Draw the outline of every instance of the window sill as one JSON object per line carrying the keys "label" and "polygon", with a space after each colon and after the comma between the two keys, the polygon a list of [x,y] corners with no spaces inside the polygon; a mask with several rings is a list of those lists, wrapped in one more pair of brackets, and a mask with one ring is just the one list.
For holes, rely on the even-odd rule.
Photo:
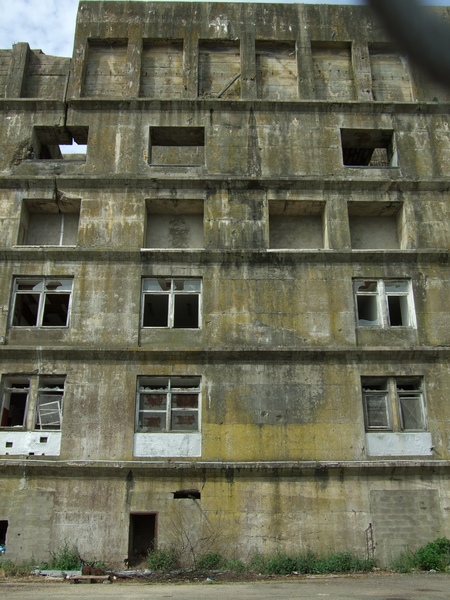
{"label": "window sill", "polygon": [[189,433],[183,432],[177,433],[134,433],[133,457],[156,457],[161,458],[180,457],[184,458],[197,457],[201,457],[201,432],[195,432]]}
{"label": "window sill", "polygon": [[[61,431],[38,430],[34,431],[18,431],[13,429],[7,430],[0,430],[0,454],[13,456],[24,455],[59,456],[61,443]],[[13,443],[12,447],[6,447],[6,442]],[[40,438],[46,438],[47,442],[41,442]]]}
{"label": "window sill", "polygon": [[387,431],[379,432],[369,431],[365,433],[366,449],[367,456],[432,456],[432,442],[431,433],[427,432],[391,432]]}

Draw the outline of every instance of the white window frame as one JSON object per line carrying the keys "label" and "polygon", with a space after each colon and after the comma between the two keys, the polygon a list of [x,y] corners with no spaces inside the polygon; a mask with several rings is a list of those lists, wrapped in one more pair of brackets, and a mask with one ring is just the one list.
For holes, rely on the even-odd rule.
{"label": "white window frame", "polygon": [[[1,429],[44,431],[61,431],[66,375],[41,375],[37,376],[25,375],[7,375],[3,377],[0,410],[0,416],[3,421],[4,408],[10,409],[10,397],[15,393],[27,393],[27,398],[25,404],[23,421],[21,425],[0,425]],[[42,403],[41,400],[45,395],[49,401]],[[45,418],[46,423],[42,423]]]}
{"label": "white window frame", "polygon": [[[201,397],[202,381],[200,376],[196,375],[190,376],[139,376],[137,380],[136,407],[135,432],[152,434],[171,433],[195,434],[200,432],[201,426],[200,420],[201,416]],[[188,412],[197,414],[197,429],[190,429],[174,428],[172,425],[172,419],[175,412],[181,413]],[[154,408],[150,409],[141,408],[141,394],[144,395],[150,391],[152,394],[165,396],[166,402],[165,408],[158,409]],[[164,424],[161,429],[153,429],[149,431],[140,425],[142,417],[146,413],[166,415],[162,421]],[[197,408],[192,408],[173,407],[172,396],[185,394],[193,395],[197,394],[198,399],[197,404]],[[187,382],[192,379],[197,385],[177,387],[176,384],[183,380]]]}
{"label": "white window frame", "polygon": [[[365,426],[367,432],[380,431],[415,432],[422,432],[427,431],[427,420],[422,377],[410,377],[403,376],[399,377],[363,377],[361,381]],[[368,400],[376,396],[384,396],[386,415],[386,424],[371,424],[368,406]],[[405,412],[403,403],[405,399],[414,400],[420,413],[420,426],[412,428],[407,426],[405,422]],[[409,390],[401,389],[405,387],[413,387]]]}
{"label": "white window frame", "polygon": [[[353,288],[355,303],[356,322],[358,327],[381,328],[389,329],[394,328],[408,328],[413,329],[417,328],[413,295],[412,284],[410,279],[395,278],[391,279],[358,278],[353,280]],[[389,298],[399,298],[403,300],[407,323],[402,323],[399,325],[391,324],[391,314],[389,306]],[[377,319],[372,322],[360,318],[360,312],[358,304],[358,298],[373,299],[374,306],[376,307]],[[396,285],[403,286],[407,289],[391,290],[388,288]],[[370,285],[375,286],[375,289],[367,289],[367,291],[359,289],[364,285],[368,286]]]}
{"label": "white window frame", "polygon": [[[69,277],[16,277],[14,280],[12,300],[11,321],[10,326],[16,328],[41,328],[45,329],[50,328],[68,328],[70,323],[70,319],[73,285],[73,278]],[[69,299],[67,307],[67,312],[66,323],[63,325],[55,325],[43,324],[47,295],[56,295],[63,294],[69,295]],[[23,324],[25,325],[15,323],[16,306],[18,298],[23,295],[34,295],[39,297],[36,321],[35,325]],[[52,281],[55,285],[59,283],[62,289],[46,289],[52,285]],[[34,286],[30,289],[20,289],[21,285],[28,286]]]}
{"label": "white window frame", "polygon": [[[158,328],[165,329],[201,329],[202,301],[202,282],[201,278],[169,277],[145,277],[142,282],[142,299],[141,322],[141,328],[150,329]],[[176,298],[180,296],[191,296],[195,294],[198,298],[197,327],[179,327],[175,325],[176,307]],[[168,304],[167,325],[145,325],[146,296],[168,296]],[[149,289],[151,286],[151,282],[170,282],[170,287],[166,290]],[[187,282],[192,289],[184,290],[176,290],[177,282]]]}

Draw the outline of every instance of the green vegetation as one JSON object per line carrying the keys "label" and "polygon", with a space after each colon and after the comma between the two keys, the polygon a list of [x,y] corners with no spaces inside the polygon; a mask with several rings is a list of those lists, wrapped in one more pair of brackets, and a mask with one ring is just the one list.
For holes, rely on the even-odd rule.
{"label": "green vegetation", "polygon": [[404,573],[408,573],[417,570],[428,570],[445,571],[450,570],[450,540],[446,538],[439,538],[418,549],[415,553],[408,551],[402,552],[397,558],[393,560],[390,566],[392,570]]}
{"label": "green vegetation", "polygon": [[256,554],[251,561],[251,569],[266,574],[288,574],[292,573],[305,574],[321,574],[343,572],[363,572],[371,570],[374,566],[373,560],[361,559],[349,552],[338,552],[323,556],[319,556],[310,551],[303,553],[292,555],[279,551],[275,553],[267,555]]}
{"label": "green vegetation", "polygon": [[221,554],[216,553],[212,552],[208,552],[199,556],[196,563],[196,567],[200,570],[209,570],[216,569],[220,568],[223,564],[224,560]]}
{"label": "green vegetation", "polygon": [[172,547],[167,548],[163,548],[157,549],[150,551],[147,555],[146,561],[148,566],[151,570],[158,571],[169,571],[177,569],[179,567],[179,563],[178,556],[176,550]]}
{"label": "green vegetation", "polygon": [[35,567],[33,559],[19,563],[15,563],[9,559],[5,559],[0,561],[0,569],[3,573],[4,577],[22,577],[29,576],[31,572]]}
{"label": "green vegetation", "polygon": [[56,551],[50,553],[50,559],[45,568],[65,571],[78,570],[82,568],[82,561],[76,546],[70,546],[67,542]]}
{"label": "green vegetation", "polygon": [[235,573],[244,573],[248,570],[246,566],[242,561],[237,559],[233,559],[226,562],[224,566],[224,569]]}

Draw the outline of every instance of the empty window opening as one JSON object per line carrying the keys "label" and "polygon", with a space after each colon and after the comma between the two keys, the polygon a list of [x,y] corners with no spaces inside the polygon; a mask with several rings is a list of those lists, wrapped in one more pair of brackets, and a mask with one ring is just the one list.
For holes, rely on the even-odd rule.
{"label": "empty window opening", "polygon": [[183,42],[180,40],[144,40],[143,44],[141,64],[140,96],[154,98],[181,98],[183,93]]}
{"label": "empty window opening", "polygon": [[201,384],[200,377],[183,376],[173,377],[164,377],[138,377],[138,384],[136,410],[136,431],[143,432],[172,432],[177,431],[194,432],[199,430],[199,411]]}
{"label": "empty window opening", "polygon": [[41,278],[29,279],[19,278],[14,281],[12,321],[12,326],[19,327],[64,327],[68,326],[70,303],[72,287],[72,279]]}
{"label": "empty window opening", "polygon": [[396,377],[378,378],[364,377],[362,381],[362,389],[366,426],[367,430],[416,431],[422,431],[426,429],[425,409],[422,377]]}
{"label": "empty window opening", "polygon": [[173,495],[174,499],[196,499],[200,500],[201,498],[201,492],[197,489],[187,489],[185,490],[179,490],[175,492],[173,492]]}
{"label": "empty window opening", "polygon": [[133,566],[138,564],[145,560],[148,553],[156,548],[157,516],[156,512],[146,514],[130,514],[129,539],[128,565]]}
{"label": "empty window opening", "polygon": [[150,146],[149,150],[150,164],[156,166],[188,166],[188,167],[205,165],[205,136],[203,127],[150,127]]}
{"label": "empty window opening", "polygon": [[383,167],[393,167],[397,166],[397,159],[394,141],[393,130],[376,130],[348,129],[341,129],[341,135],[343,162],[344,166]]}
{"label": "empty window opening", "polygon": [[349,223],[352,249],[394,249],[403,247],[406,238],[404,228],[405,230],[404,216],[402,208],[402,203],[398,202],[391,203],[377,202],[349,202],[348,207]]}
{"label": "empty window opening", "polygon": [[0,554],[2,554],[6,552],[6,538],[8,527],[8,521],[6,520],[0,520]]}
{"label": "empty window opening", "polygon": [[57,246],[70,245],[76,245],[77,241],[80,209],[80,200],[70,199],[64,199],[58,202],[51,200],[25,200],[23,206],[18,243],[22,245],[53,245]]}
{"label": "empty window opening", "polygon": [[143,294],[142,327],[194,328],[199,328],[200,320],[201,279],[148,278],[143,280]]}
{"label": "empty window opening", "polygon": [[12,448],[13,446],[13,442],[9,441],[8,440],[5,444],[5,447],[8,448]]}
{"label": "empty window opening", "polygon": [[367,326],[388,328],[393,327],[415,327],[414,307],[411,284],[410,280],[355,280],[353,284],[356,302],[357,320],[358,326]]}
{"label": "empty window opening", "polygon": [[204,248],[204,227],[203,200],[155,200],[147,200],[147,220],[145,248]]}
{"label": "empty window opening", "polygon": [[352,100],[356,99],[350,42],[322,42],[316,41],[312,43],[312,53],[314,76],[315,95],[317,100]]}
{"label": "empty window opening", "polygon": [[326,247],[327,241],[324,218],[324,203],[303,201],[269,201],[269,248],[274,249],[318,249]]}
{"label": "empty window opening", "polygon": [[209,97],[229,99],[240,99],[241,91],[240,77],[241,73],[240,54],[240,46],[238,41],[199,41],[199,87],[198,92],[200,97]]}
{"label": "empty window opening", "polygon": [[385,44],[369,44],[369,54],[372,83],[372,90],[373,100],[378,101],[413,101],[412,89],[408,63],[407,58]]}
{"label": "empty window opening", "polygon": [[43,437],[42,435],[39,439],[39,443],[48,443],[48,437]]}
{"label": "empty window opening", "polygon": [[127,39],[89,39],[88,42],[86,62],[86,71],[84,83],[82,90],[82,95],[86,97],[98,96],[111,98],[113,97],[120,98],[127,93],[126,85],[127,81],[125,76],[126,70],[127,44]]}
{"label": "empty window opening", "polygon": [[288,100],[298,98],[297,69],[295,42],[283,42],[257,41],[255,46],[256,52],[256,72],[257,92],[258,98],[263,98],[278,100]]}
{"label": "empty window opening", "polygon": [[6,378],[3,383],[2,405],[0,427],[19,427],[21,428],[25,426],[25,419],[28,402],[28,398],[30,389],[30,380],[26,378]]}
{"label": "empty window opening", "polygon": [[43,160],[67,159],[65,160],[85,160],[86,156],[88,139],[88,127],[74,127],[69,129],[64,127],[52,127],[36,126],[33,131],[32,144],[28,157]]}

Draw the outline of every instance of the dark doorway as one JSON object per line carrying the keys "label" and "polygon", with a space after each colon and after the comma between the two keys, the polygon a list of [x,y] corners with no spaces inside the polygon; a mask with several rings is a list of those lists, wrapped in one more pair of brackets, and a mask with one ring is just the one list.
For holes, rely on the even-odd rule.
{"label": "dark doorway", "polygon": [[5,551],[4,548],[6,545],[6,535],[8,527],[8,521],[6,520],[0,520],[0,555]]}
{"label": "dark doorway", "polygon": [[128,565],[133,566],[138,564],[144,560],[149,551],[155,549],[156,537],[156,513],[148,513],[144,514],[130,514],[129,545],[129,556]]}

